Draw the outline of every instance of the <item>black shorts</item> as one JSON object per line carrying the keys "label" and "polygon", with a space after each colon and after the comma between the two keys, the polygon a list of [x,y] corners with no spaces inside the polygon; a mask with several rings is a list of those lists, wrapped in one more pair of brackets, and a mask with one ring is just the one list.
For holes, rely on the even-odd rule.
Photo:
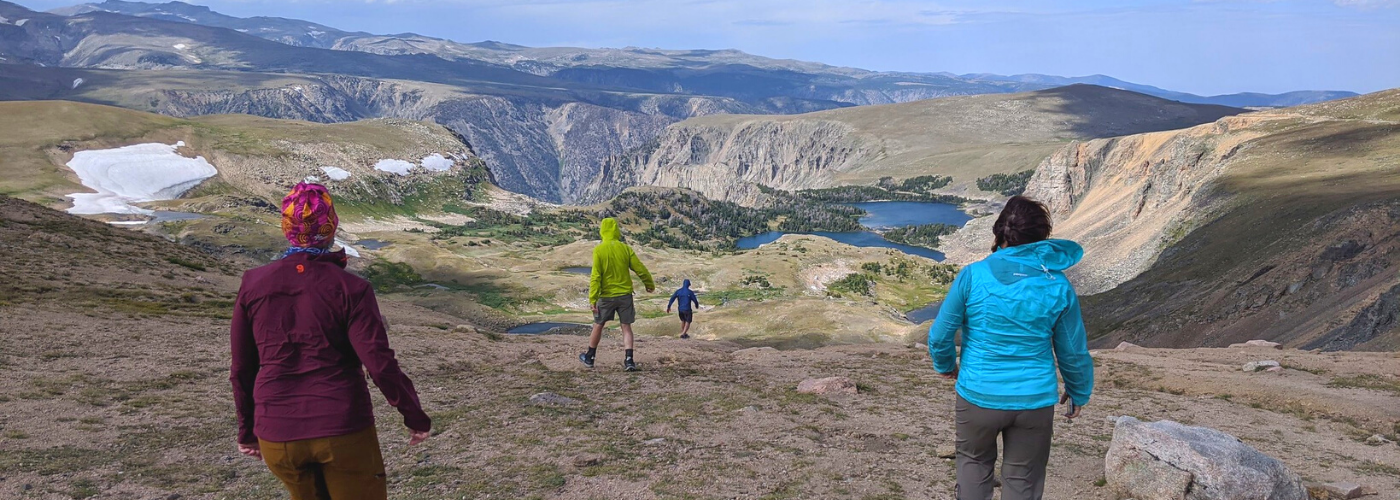
{"label": "black shorts", "polygon": [[598,300],[597,305],[598,312],[594,315],[594,324],[603,324],[614,319],[615,315],[620,320],[621,324],[628,325],[633,323],[635,319],[635,311],[632,293],[624,296],[602,298]]}
{"label": "black shorts", "polygon": [[678,313],[680,321],[684,323],[688,323],[692,322],[693,318],[693,311],[682,311]]}

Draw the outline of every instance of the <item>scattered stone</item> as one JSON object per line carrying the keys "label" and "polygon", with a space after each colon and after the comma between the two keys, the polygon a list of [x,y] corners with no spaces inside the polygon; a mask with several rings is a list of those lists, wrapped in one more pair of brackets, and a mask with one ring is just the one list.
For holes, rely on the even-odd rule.
{"label": "scattered stone", "polygon": [[596,466],[602,463],[602,457],[597,455],[581,455],[573,458],[572,463],[575,468],[584,468]]}
{"label": "scattered stone", "polygon": [[641,444],[648,446],[653,446],[660,445],[665,443],[665,438],[656,438],[652,439],[646,440]]}
{"label": "scattered stone", "polygon": [[955,444],[949,443],[938,446],[936,449],[937,457],[945,459],[956,459],[956,449]]}
{"label": "scattered stone", "polygon": [[1280,365],[1277,361],[1271,360],[1263,360],[1261,361],[1255,361],[1249,362],[1243,365],[1243,371],[1248,372],[1256,372],[1265,370],[1274,367],[1280,367]]}
{"label": "scattered stone", "polygon": [[1278,460],[1263,454],[1231,435],[1209,428],[1187,426],[1171,421],[1144,423],[1132,417],[1125,416],[1118,419],[1111,444],[1105,460],[1105,478],[1108,486],[1121,498],[1133,498],[1139,500],[1229,500],[1242,499],[1309,500],[1309,496],[1299,477]]}
{"label": "scattered stone", "polygon": [[1141,348],[1141,346],[1128,342],[1124,341],[1114,348],[1115,351],[1126,351],[1132,349]]}
{"label": "scattered stone", "polygon": [[855,383],[851,379],[844,377],[817,378],[803,380],[797,387],[798,393],[805,393],[822,395],[839,394],[844,394],[851,395],[858,394],[858,389]]}
{"label": "scattered stone", "polygon": [[1282,345],[1278,343],[1262,340],[1251,340],[1246,342],[1233,344],[1229,345],[1230,348],[1237,348],[1260,347],[1267,348],[1282,349]]}
{"label": "scattered stone", "polygon": [[533,395],[529,398],[529,402],[536,405],[563,406],[567,406],[577,404],[577,400],[554,393],[550,392],[544,392]]}
{"label": "scattered stone", "polygon": [[1379,446],[1393,442],[1380,434],[1374,434],[1368,438],[1365,442],[1367,445],[1374,446]]}
{"label": "scattered stone", "polygon": [[756,347],[752,348],[741,349],[734,352],[732,355],[739,356],[768,353],[769,352],[776,352],[778,349],[771,347]]}
{"label": "scattered stone", "polygon": [[1338,482],[1334,483],[1318,484],[1314,483],[1307,486],[1307,488],[1314,498],[1318,500],[1351,500],[1379,494],[1374,489],[1353,483]]}
{"label": "scattered stone", "polygon": [[1282,372],[1283,368],[1280,366],[1272,366],[1267,368],[1263,371],[1270,372]]}
{"label": "scattered stone", "polygon": [[758,407],[750,405],[734,411],[744,413],[753,413],[759,411]]}

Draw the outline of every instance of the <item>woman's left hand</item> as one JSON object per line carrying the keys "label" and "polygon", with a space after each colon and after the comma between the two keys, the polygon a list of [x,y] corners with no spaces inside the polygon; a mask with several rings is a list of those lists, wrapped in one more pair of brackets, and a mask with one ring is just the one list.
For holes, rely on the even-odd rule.
{"label": "woman's left hand", "polygon": [[958,376],[958,370],[955,368],[952,372],[948,373],[939,373],[938,375],[943,378],[950,380],[956,381]]}

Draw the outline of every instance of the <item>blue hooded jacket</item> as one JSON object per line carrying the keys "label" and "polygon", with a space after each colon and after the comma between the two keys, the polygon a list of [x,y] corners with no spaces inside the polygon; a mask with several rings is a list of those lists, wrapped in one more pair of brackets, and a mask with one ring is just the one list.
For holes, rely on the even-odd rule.
{"label": "blue hooded jacket", "polygon": [[673,304],[680,301],[678,312],[690,312],[692,303],[698,307],[699,305],[698,298],[694,292],[690,288],[691,282],[687,279],[683,281],[683,286],[674,292],[668,303],[667,308],[669,310]]}
{"label": "blue hooded jacket", "polygon": [[[956,278],[929,333],[928,348],[935,370],[944,374],[958,370],[957,391],[962,398],[982,408],[1001,410],[1027,410],[1054,406],[1058,400],[1057,364],[1067,392],[1076,406],[1088,404],[1094,383],[1093,367],[1077,294],[1062,272],[1082,260],[1083,248],[1068,240],[1048,240],[1002,249],[983,260],[965,267]],[[953,336],[960,328],[963,332],[960,366]]]}

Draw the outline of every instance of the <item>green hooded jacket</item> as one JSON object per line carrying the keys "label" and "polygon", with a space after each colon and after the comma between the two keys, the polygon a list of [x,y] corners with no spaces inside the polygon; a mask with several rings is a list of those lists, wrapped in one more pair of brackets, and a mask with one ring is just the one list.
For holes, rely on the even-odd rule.
{"label": "green hooded jacket", "polygon": [[600,234],[603,242],[594,247],[588,299],[590,304],[596,304],[600,298],[616,297],[633,294],[633,284],[629,271],[634,272],[639,276],[648,290],[655,288],[652,276],[631,248],[621,241],[621,233],[617,221],[612,218],[606,218],[601,221]]}

